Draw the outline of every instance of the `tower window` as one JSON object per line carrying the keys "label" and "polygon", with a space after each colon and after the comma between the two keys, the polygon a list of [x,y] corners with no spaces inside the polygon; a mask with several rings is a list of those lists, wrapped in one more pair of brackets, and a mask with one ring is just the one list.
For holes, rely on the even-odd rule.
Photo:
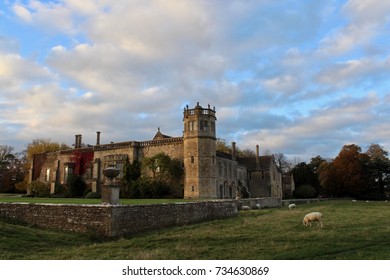
{"label": "tower window", "polygon": [[194,163],[194,156],[191,156],[191,163]]}
{"label": "tower window", "polygon": [[190,121],[188,124],[188,131],[194,131],[195,129],[195,122],[194,121]]}
{"label": "tower window", "polygon": [[193,185],[192,187],[192,192],[196,191],[195,190],[195,187]]}
{"label": "tower window", "polygon": [[206,120],[200,120],[200,130],[205,131],[207,131],[209,128],[208,121]]}

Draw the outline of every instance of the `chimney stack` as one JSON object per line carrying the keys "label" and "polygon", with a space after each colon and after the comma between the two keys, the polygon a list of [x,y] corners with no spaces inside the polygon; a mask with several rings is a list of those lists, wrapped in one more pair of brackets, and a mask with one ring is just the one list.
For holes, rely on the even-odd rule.
{"label": "chimney stack", "polygon": [[236,159],[236,142],[232,142],[232,160],[235,161]]}
{"label": "chimney stack", "polygon": [[259,169],[260,169],[259,154],[259,145],[256,145],[256,168]]}
{"label": "chimney stack", "polygon": [[82,144],[82,136],[80,133],[78,136],[78,148],[81,148]]}
{"label": "chimney stack", "polygon": [[75,149],[78,148],[78,135],[75,135],[75,142],[74,147]]}
{"label": "chimney stack", "polygon": [[100,133],[102,132],[98,131],[96,132],[97,136],[96,141],[96,145],[100,145]]}

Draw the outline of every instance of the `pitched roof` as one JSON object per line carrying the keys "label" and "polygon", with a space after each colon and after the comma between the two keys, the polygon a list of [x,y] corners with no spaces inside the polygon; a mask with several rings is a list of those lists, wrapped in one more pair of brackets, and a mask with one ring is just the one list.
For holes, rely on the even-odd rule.
{"label": "pitched roof", "polygon": [[259,166],[257,169],[257,165],[256,158],[254,155],[254,157],[238,158],[238,163],[241,165],[246,166],[246,167],[248,171],[261,170],[269,170],[270,168],[273,156],[259,156]]}
{"label": "pitched roof", "polygon": [[159,140],[163,139],[172,138],[171,136],[165,135],[161,133],[160,128],[158,128],[158,131],[154,137],[153,140]]}
{"label": "pitched roof", "polygon": [[232,155],[229,153],[224,152],[220,151],[216,151],[216,156],[220,158],[223,158],[227,159],[232,160]]}

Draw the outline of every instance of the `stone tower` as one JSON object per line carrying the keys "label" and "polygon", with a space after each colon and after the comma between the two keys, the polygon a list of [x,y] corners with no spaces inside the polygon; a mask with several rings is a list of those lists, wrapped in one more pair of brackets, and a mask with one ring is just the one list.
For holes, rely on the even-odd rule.
{"label": "stone tower", "polygon": [[183,120],[184,124],[184,167],[185,171],[184,190],[184,198],[217,198],[216,175],[216,124],[215,107],[210,110],[210,105],[206,108],[202,108],[198,102],[194,109],[184,108],[184,116]]}

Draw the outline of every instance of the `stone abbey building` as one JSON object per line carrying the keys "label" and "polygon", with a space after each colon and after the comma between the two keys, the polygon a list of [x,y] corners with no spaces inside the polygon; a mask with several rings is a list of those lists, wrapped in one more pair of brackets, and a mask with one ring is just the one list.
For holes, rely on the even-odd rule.
{"label": "stone abbey building", "polygon": [[[184,172],[184,176],[182,184],[184,198],[206,198],[267,197],[282,197],[282,176],[276,165],[273,156],[259,156],[259,149],[257,145],[255,156],[243,158],[236,155],[236,147],[233,141],[231,153],[218,152],[216,148],[216,108],[202,107],[198,104],[193,108],[185,107],[183,113],[183,137],[172,137],[162,134],[159,128],[153,139],[146,141],[133,141],[105,144],[100,144],[100,132],[97,132],[96,145],[82,145],[82,135],[76,135],[74,149],[35,155],[31,171],[31,180],[45,182],[50,186],[50,192],[54,193],[56,184],[66,184],[69,175],[75,173],[78,168],[86,167],[82,173],[85,180],[93,192],[100,192],[101,188],[104,183],[103,169],[113,165],[122,172],[126,160],[132,161],[137,160],[141,162],[144,157],[151,157],[162,152],[174,159],[181,161]],[[76,165],[76,161],[83,161],[84,165]]]}

